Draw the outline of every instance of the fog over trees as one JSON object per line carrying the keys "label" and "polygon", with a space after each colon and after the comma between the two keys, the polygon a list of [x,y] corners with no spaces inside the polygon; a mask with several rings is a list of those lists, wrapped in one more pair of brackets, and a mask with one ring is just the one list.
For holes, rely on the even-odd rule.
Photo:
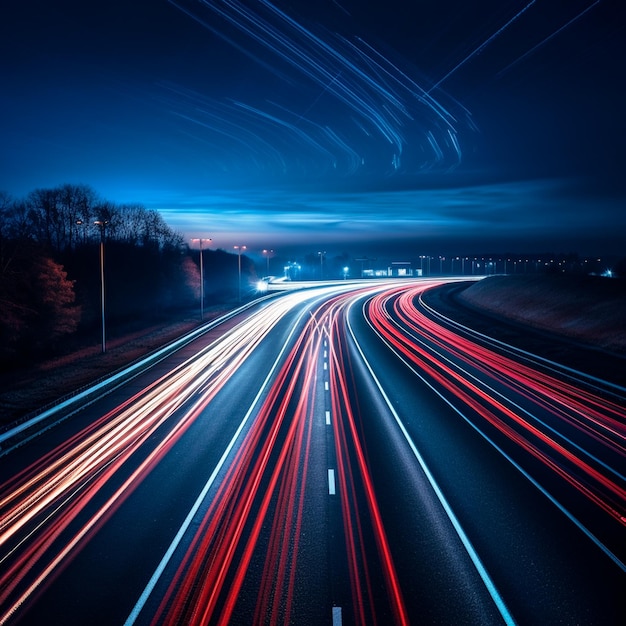
{"label": "fog over trees", "polygon": [[[5,369],[57,351],[70,339],[92,336],[96,343],[101,316],[100,285],[100,243],[104,240],[105,298],[107,328],[125,327],[163,320],[175,313],[190,310],[198,304],[200,291],[199,251],[190,249],[182,236],[167,225],[160,214],[139,204],[115,204],[101,198],[90,186],[66,184],[55,188],[34,190],[21,200],[0,191],[0,368]],[[237,297],[237,256],[221,251],[204,250],[205,304],[220,303]],[[255,273],[253,266],[245,256],[242,260],[242,272],[246,277]]]}

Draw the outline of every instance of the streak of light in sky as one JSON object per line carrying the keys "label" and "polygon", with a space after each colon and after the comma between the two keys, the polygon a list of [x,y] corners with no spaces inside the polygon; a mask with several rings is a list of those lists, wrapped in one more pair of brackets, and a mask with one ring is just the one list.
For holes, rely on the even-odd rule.
{"label": "streak of light in sky", "polygon": [[[63,0],[60,7],[36,0],[27,5],[12,0],[0,25],[0,55],[10,61],[2,66],[0,189],[20,199],[35,189],[70,183],[89,184],[108,201],[141,204],[160,211],[187,236],[211,236],[218,248],[263,237],[262,247],[307,246],[312,241],[349,249],[378,245],[410,251],[470,252],[476,248],[566,250],[601,254],[626,250],[621,232],[626,232],[624,170],[626,52],[623,13],[615,0],[572,0],[463,3],[453,0],[428,5],[395,0],[369,6],[355,0],[318,2],[251,0],[154,2],[113,0],[101,6]],[[463,214],[449,218],[449,206],[466,194]]]}

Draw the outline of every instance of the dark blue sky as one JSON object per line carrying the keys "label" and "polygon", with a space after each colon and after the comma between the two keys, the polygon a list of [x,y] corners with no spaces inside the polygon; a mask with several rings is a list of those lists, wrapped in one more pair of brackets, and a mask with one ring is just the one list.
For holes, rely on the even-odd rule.
{"label": "dark blue sky", "polygon": [[1,114],[0,189],[19,198],[38,187],[53,187],[67,182],[89,184],[108,201],[139,203],[160,210],[169,224],[189,237],[211,236],[217,248],[243,244],[252,249],[349,251],[361,255],[387,250],[397,254],[551,251],[626,255],[626,158],[626,22],[621,0],[425,1],[302,0],[284,1],[111,0],[102,2],[4,0],[0,22]]}

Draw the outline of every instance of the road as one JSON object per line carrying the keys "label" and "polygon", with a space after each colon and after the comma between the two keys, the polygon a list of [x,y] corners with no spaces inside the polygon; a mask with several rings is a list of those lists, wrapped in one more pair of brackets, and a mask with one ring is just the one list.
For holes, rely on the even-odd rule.
{"label": "road", "polygon": [[524,353],[471,331],[429,308],[420,296],[440,281],[340,283],[270,296],[214,325],[168,356],[17,446],[5,436],[0,457],[0,624],[423,624],[446,623],[483,624],[618,624],[625,613],[626,553],[626,390]]}

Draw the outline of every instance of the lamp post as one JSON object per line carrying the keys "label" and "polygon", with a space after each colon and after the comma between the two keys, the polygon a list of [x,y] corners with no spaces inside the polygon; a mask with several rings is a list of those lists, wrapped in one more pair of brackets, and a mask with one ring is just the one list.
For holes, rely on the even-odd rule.
{"label": "lamp post", "polygon": [[266,276],[268,276],[269,278],[270,272],[270,256],[274,251],[269,249],[265,249],[261,252],[266,256],[267,267]]}
{"label": "lamp post", "polygon": [[201,322],[203,319],[204,291],[203,265],[203,250],[202,245],[203,241],[209,242],[213,240],[209,238],[191,238],[192,242],[199,241],[200,253],[200,312]]}
{"label": "lamp post", "polygon": [[320,280],[323,280],[323,261],[325,253],[325,251],[319,251],[318,254],[320,258]]}
{"label": "lamp post", "polygon": [[[77,227],[85,225],[82,219],[79,218],[75,220],[75,223]],[[85,243],[84,230],[83,228],[83,244]],[[78,230],[77,228],[76,236],[78,239]]]}
{"label": "lamp post", "polygon": [[234,247],[238,252],[238,299],[241,303],[241,254],[242,250],[246,250],[246,246],[235,245]]}
{"label": "lamp post", "polygon": [[426,258],[425,255],[419,255],[420,261],[420,276],[424,276],[424,259]]}
{"label": "lamp post", "polygon": [[102,353],[105,353],[106,349],[105,320],[105,291],[104,268],[104,250],[105,232],[108,221],[106,220],[94,220],[94,225],[98,226],[100,230],[100,264],[101,304],[101,316],[102,338]]}

